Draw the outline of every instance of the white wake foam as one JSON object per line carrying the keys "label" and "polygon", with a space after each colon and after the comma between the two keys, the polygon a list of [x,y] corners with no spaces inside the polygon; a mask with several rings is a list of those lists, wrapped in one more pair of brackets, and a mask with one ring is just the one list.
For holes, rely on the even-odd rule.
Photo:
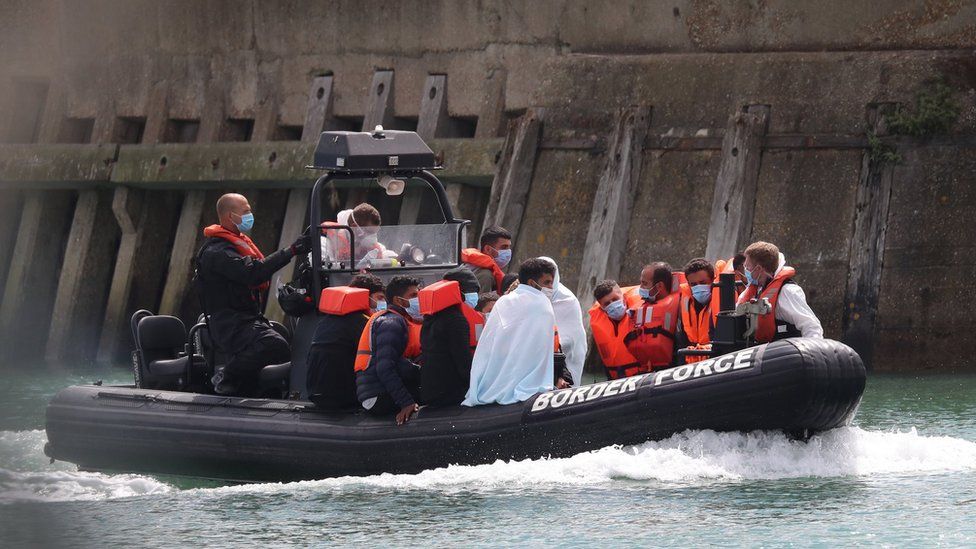
{"label": "white wake foam", "polygon": [[273,492],[283,490],[355,489],[360,487],[394,489],[476,490],[561,485],[593,485],[623,480],[630,481],[689,484],[726,480],[856,476],[891,474],[918,474],[962,470],[976,470],[976,443],[952,437],[922,437],[913,429],[906,432],[873,432],[854,427],[835,430],[803,442],[792,440],[779,433],[718,433],[710,431],[688,431],[662,441],[627,447],[609,447],[567,458],[498,462],[476,466],[449,466],[412,475],[385,474],[368,477],[348,477],[283,484],[241,485],[205,490],[218,492]]}
{"label": "white wake foam", "polygon": [[0,504],[22,501],[85,501],[121,498],[164,493],[171,491],[171,487],[150,477],[135,475],[113,475],[78,472],[73,464],[61,462],[51,463],[43,453],[46,436],[44,431],[0,431]]}
{"label": "white wake foam", "polygon": [[[240,493],[312,492],[369,489],[462,491],[605,484],[619,482],[692,485],[734,480],[887,475],[916,475],[976,469],[976,443],[958,438],[920,436],[914,429],[903,432],[878,432],[853,427],[838,429],[799,443],[779,433],[718,433],[710,431],[688,431],[661,441],[626,447],[609,447],[567,458],[513,461],[474,466],[449,466],[411,475],[385,474],[367,477],[347,477],[282,484],[276,483],[194,489],[190,492],[220,497]],[[111,475],[77,472],[72,465],[59,462],[50,465],[42,451],[46,439],[43,431],[0,432],[0,504],[28,500],[55,501],[112,499],[173,492],[175,488],[151,477],[136,475]]]}

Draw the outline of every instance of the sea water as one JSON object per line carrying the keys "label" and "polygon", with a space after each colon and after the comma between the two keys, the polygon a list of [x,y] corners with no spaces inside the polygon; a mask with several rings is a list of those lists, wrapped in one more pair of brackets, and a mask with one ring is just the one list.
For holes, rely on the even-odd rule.
{"label": "sea water", "polygon": [[107,546],[442,546],[805,546],[871,545],[884,546],[976,546],[976,375],[869,376],[865,397],[854,424],[799,443],[775,432],[727,433],[688,431],[663,440],[625,447],[609,447],[563,459],[542,459],[440,468],[418,474],[336,478],[302,482],[230,485],[184,478],[78,472],[74,466],[44,457],[43,409],[48,398],[61,387],[102,377],[107,382],[125,382],[126,370],[52,372],[39,368],[9,375],[0,390],[0,546],[102,547]]}

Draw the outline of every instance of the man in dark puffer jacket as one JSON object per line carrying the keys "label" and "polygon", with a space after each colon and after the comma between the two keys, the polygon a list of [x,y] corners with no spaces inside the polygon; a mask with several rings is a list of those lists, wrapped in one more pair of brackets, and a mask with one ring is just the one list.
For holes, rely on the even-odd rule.
{"label": "man in dark puffer jacket", "polygon": [[419,408],[416,402],[419,391],[419,366],[412,360],[418,360],[420,352],[419,323],[422,319],[419,308],[419,280],[406,276],[394,276],[386,288],[388,311],[378,313],[371,318],[360,340],[356,366],[357,375],[356,380],[358,398],[364,408],[373,415],[385,415],[396,412],[396,421],[398,425],[406,422]]}
{"label": "man in dark puffer jacket", "polygon": [[[424,351],[424,365],[421,371],[421,400],[425,405],[440,406],[458,405],[463,401],[469,386],[472,355],[470,344],[470,325],[462,310],[466,303],[460,303],[446,308],[433,314],[425,315],[421,332],[421,344]],[[463,300],[465,294],[473,295],[476,304],[480,285],[477,277],[467,267],[460,267],[445,274],[444,279],[458,281]]]}

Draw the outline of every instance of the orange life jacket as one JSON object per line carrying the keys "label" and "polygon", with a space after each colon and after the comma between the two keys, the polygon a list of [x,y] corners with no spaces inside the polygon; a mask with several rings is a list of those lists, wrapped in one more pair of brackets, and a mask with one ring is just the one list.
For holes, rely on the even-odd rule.
{"label": "orange life jacket", "polygon": [[634,330],[624,338],[628,351],[643,365],[651,370],[667,367],[671,363],[674,351],[675,333],[679,315],[680,293],[676,291],[652,303],[645,302],[642,298],[639,304],[628,312],[632,317]]}
{"label": "orange life jacket", "polygon": [[486,321],[484,315],[465,303],[461,303],[461,309],[469,325],[469,344],[472,352],[474,352],[481,334],[483,331]]}
{"label": "orange life jacket", "polygon": [[461,262],[466,263],[479,268],[486,269],[490,269],[495,280],[496,286],[496,291],[500,296],[503,292],[501,285],[505,275],[498,266],[493,258],[474,248],[466,248],[461,250]]}
{"label": "orange life jacket", "polygon": [[[241,233],[233,233],[220,225],[215,224],[204,228],[204,236],[210,238],[221,238],[231,243],[237,252],[243,256],[250,257],[257,260],[261,260],[265,257],[248,235]],[[267,290],[270,286],[270,280],[250,288],[262,291]]]}
{"label": "orange life jacket", "polygon": [[[707,307],[702,307],[700,311],[696,308],[695,301],[690,292],[682,292],[680,308],[682,325],[683,330],[687,336],[691,348],[706,349],[710,342],[710,330],[714,327],[716,318],[719,311],[718,306],[719,302],[715,299],[717,292],[713,291],[712,299]],[[697,362],[709,358],[706,356],[685,356],[685,363]]]}
{"label": "orange life jacket", "polygon": [[[757,329],[753,337],[757,343],[767,343],[773,341],[779,333],[794,333],[796,329],[785,322],[776,320],[775,315],[777,308],[778,299],[782,286],[794,277],[796,273],[792,267],[783,267],[767,284],[757,296],[758,289],[757,285],[749,285],[739,297],[738,303],[745,303],[755,298],[767,298],[771,306],[770,312],[759,317]],[[778,326],[783,326],[783,329],[778,329]]]}
{"label": "orange life jacket", "polygon": [[318,310],[323,313],[342,316],[356,312],[369,312],[370,308],[369,301],[369,290],[364,288],[356,288],[345,286],[331,287],[323,288],[320,297]]}
{"label": "orange life jacket", "polygon": [[637,360],[628,350],[624,340],[627,335],[633,331],[633,322],[629,315],[625,315],[620,321],[614,322],[597,302],[590,308],[589,312],[591,331],[603,364],[610,379],[616,379],[646,373],[650,370],[640,365]]}
{"label": "orange life jacket", "polygon": [[[385,309],[374,314],[370,317],[365,326],[359,342],[354,368],[356,372],[365,371],[369,366],[373,355],[372,342],[372,327],[375,320],[380,316],[384,314],[400,314],[395,311],[390,309]],[[409,359],[414,359],[421,354],[420,338],[421,324],[406,318],[408,330],[408,342],[402,356]]]}

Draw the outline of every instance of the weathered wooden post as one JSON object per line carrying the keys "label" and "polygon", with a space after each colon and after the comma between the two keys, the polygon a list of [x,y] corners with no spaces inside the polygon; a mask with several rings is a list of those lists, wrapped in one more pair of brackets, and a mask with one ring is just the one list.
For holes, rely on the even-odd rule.
{"label": "weathered wooden post", "polygon": [[[842,340],[858,352],[867,367],[871,369],[874,346],[874,334],[876,323],[885,245],[886,232],[893,178],[894,164],[872,156],[872,152],[869,148],[863,154],[861,170],[856,192],[852,238],[850,242],[849,269],[845,297],[845,310]],[[884,115],[891,112],[893,104],[869,105],[866,113],[869,131],[876,136],[886,135]]]}
{"label": "weathered wooden post", "polygon": [[705,257],[711,261],[729,258],[745,246],[752,233],[759,173],[763,146],[769,123],[770,109],[769,105],[750,105],[732,115],[722,143],[722,159],[715,185]]}
{"label": "weathered wooden post", "polygon": [[607,164],[600,178],[591,210],[577,292],[577,297],[584,303],[590,303],[593,289],[602,279],[618,277],[624,252],[626,248],[633,206],[642,167],[644,143],[651,120],[651,108],[646,105],[623,109],[617,114],[607,153]]}
{"label": "weathered wooden post", "polygon": [[506,228],[517,238],[524,214],[525,206],[531,187],[545,112],[544,108],[529,108],[525,114],[510,125],[493,183],[485,216],[484,227],[500,225]]}

